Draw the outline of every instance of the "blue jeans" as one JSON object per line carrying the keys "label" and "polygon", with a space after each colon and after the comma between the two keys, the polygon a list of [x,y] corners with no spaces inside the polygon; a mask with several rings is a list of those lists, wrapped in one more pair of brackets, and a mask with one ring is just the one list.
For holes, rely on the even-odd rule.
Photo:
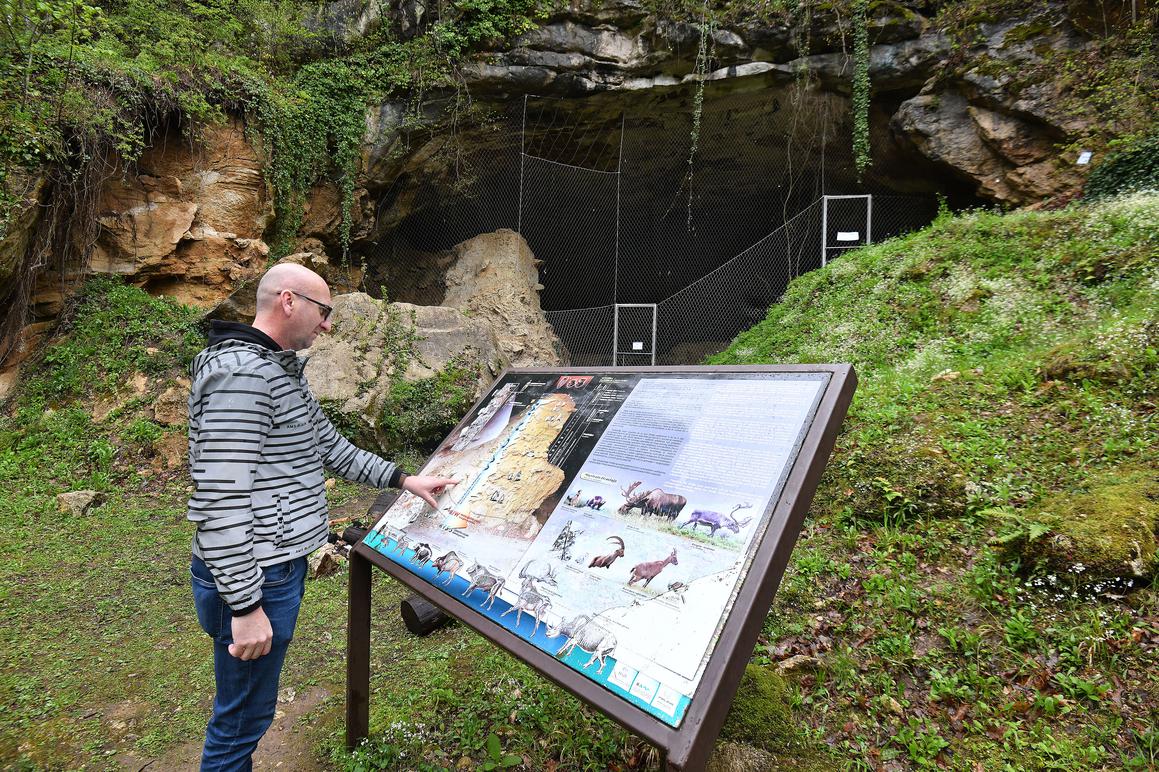
{"label": "blue jeans", "polygon": [[216,690],[212,716],[207,727],[201,766],[202,772],[248,772],[252,767],[251,756],[275,715],[279,678],[286,652],[293,635],[304,590],[307,562],[305,557],[264,568],[262,605],[274,631],[271,652],[255,660],[243,661],[229,654],[228,647],[232,642],[231,612],[218,593],[210,571],[201,559],[193,556],[190,571],[193,594],[200,625],[213,640]]}

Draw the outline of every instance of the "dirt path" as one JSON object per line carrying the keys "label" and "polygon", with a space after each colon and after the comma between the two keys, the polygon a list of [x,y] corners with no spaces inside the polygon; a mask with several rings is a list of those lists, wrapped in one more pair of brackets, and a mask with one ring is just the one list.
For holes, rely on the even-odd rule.
{"label": "dirt path", "polygon": [[[302,720],[330,696],[330,692],[322,687],[313,687],[297,694],[291,689],[282,689],[274,722],[261,741],[253,758],[254,770],[292,770],[296,772],[321,772],[327,768],[316,758],[312,748],[312,741],[307,730],[309,723]],[[199,740],[174,747],[161,756],[153,759],[143,759],[127,755],[120,759],[122,768],[139,772],[197,772],[199,765],[203,741]]]}

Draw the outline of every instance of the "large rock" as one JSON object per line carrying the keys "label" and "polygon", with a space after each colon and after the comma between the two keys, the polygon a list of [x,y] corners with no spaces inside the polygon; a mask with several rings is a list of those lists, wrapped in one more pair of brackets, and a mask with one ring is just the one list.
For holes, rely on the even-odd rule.
{"label": "large rock", "polygon": [[510,230],[502,229],[493,233],[483,234],[454,246],[455,262],[446,274],[446,291],[442,303],[470,315],[471,319],[490,325],[497,339],[499,348],[515,367],[554,366],[561,364],[561,345],[541,309],[539,296],[538,263],[521,235]]}
{"label": "large rock", "polygon": [[272,204],[261,173],[262,158],[248,140],[239,120],[203,128],[196,144],[168,135],[144,152],[135,167],[137,174],[118,177],[104,184],[97,202],[99,232],[87,267],[94,273],[120,274],[154,292],[167,294],[184,303],[209,308],[230,294],[236,284],[263,270],[269,250],[259,238],[272,217]]}
{"label": "large rock", "polygon": [[333,327],[329,335],[320,336],[306,353],[310,358],[305,372],[315,396],[338,412],[360,436],[375,437],[383,410],[397,382],[430,379],[454,364],[475,371],[472,397],[477,396],[507,363],[488,324],[469,318],[456,309],[440,306],[419,306],[403,303],[385,303],[362,292],[334,296]]}
{"label": "large rock", "polygon": [[1151,468],[1127,468],[1094,476],[1080,491],[1068,491],[1048,498],[1026,515],[1023,521],[1041,525],[1038,529],[1025,528],[1003,538],[1009,551],[1019,555],[1023,566],[1053,577],[1064,577],[1081,584],[1105,582],[1109,580],[1131,580],[1138,583],[1149,581],[1159,570],[1159,470]]}

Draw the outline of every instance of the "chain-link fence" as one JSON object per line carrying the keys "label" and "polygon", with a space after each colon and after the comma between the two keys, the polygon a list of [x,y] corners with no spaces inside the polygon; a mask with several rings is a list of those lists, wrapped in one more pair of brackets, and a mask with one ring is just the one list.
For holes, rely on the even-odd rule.
{"label": "chain-link fence", "polygon": [[787,89],[777,98],[734,93],[707,100],[697,129],[683,92],[642,98],[629,112],[609,101],[526,97],[491,115],[492,131],[474,133],[469,151],[447,143],[442,172],[419,185],[399,185],[408,215],[379,242],[367,284],[386,283],[393,299],[438,303],[451,246],[473,236],[505,227],[519,230],[540,262],[541,304],[574,365],[692,364],[728,345],[735,335],[760,321],[791,280],[848,250],[926,225],[935,215],[936,202],[869,189],[853,176],[844,104],[829,97]]}

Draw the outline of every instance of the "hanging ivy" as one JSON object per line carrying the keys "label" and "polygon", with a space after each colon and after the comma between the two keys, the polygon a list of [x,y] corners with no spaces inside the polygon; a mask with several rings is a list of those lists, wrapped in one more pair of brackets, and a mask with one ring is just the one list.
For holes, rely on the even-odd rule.
{"label": "hanging ivy", "polygon": [[853,152],[855,165],[859,179],[861,175],[871,164],[869,133],[869,114],[870,92],[868,28],[868,0],[853,0],[853,76],[852,91],[853,113]]}
{"label": "hanging ivy", "polygon": [[686,229],[692,231],[693,172],[695,155],[698,149],[704,98],[704,93],[708,64],[708,40],[711,36],[712,26],[709,20],[708,0],[704,1],[699,28],[699,39],[697,56],[694,66],[694,72],[697,84],[693,99],[693,120],[691,132],[687,174],[686,179],[688,188],[687,217]]}

